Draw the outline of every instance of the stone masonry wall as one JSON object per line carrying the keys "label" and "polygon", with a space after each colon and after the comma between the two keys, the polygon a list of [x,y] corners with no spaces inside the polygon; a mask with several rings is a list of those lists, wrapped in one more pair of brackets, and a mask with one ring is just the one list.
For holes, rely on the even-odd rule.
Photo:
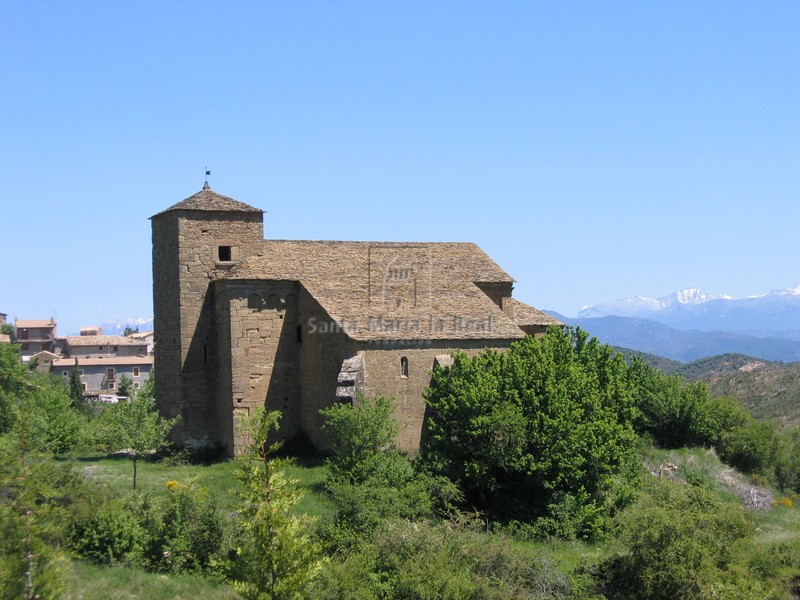
{"label": "stone masonry wall", "polygon": [[[208,293],[211,281],[227,272],[238,259],[255,253],[263,239],[262,214],[258,213],[178,210],[153,216],[154,326],[156,334],[156,372],[164,372],[164,377],[156,376],[157,395],[161,410],[168,416],[179,414],[183,420],[174,433],[175,442],[189,445],[213,443],[217,433],[216,378],[217,374],[216,327],[214,295]],[[219,260],[219,246],[229,247],[231,261]]]}
{"label": "stone masonry wall", "polygon": [[298,311],[298,283],[289,281],[238,281],[225,283],[230,319],[230,392],[218,398],[220,409],[233,414],[232,450],[234,454],[240,454],[246,441],[237,430],[236,417],[251,415],[254,408],[261,406],[269,411],[279,410],[282,414],[279,438],[291,438],[299,428],[301,401],[299,363],[299,343],[297,339]]}
{"label": "stone masonry wall", "polygon": [[[417,347],[410,345],[371,344],[362,346],[365,364],[366,380],[365,386],[366,394],[371,397],[379,395],[393,398],[396,404],[395,417],[400,423],[401,430],[398,436],[398,446],[403,450],[414,453],[419,452],[426,407],[423,397],[423,391],[430,385],[432,368],[438,355],[448,355],[458,350],[473,355],[487,349],[486,340],[454,340],[432,343],[421,339]],[[512,341],[492,340],[495,348],[507,348]],[[407,362],[407,375],[404,374],[404,358]]]}
{"label": "stone masonry wall", "polygon": [[[159,409],[164,416],[171,418],[180,414],[180,374],[181,366],[180,325],[180,304],[178,244],[178,219],[175,213],[166,213],[152,218],[152,260],[153,280],[154,344],[158,349],[154,357],[155,372],[163,374],[156,379],[156,397]],[[174,441],[182,442],[179,435]]]}
{"label": "stone masonry wall", "polygon": [[338,377],[343,361],[356,356],[356,346],[336,324],[313,297],[301,285],[299,297],[301,336],[301,342],[299,351],[302,394],[302,402],[300,414],[301,427],[316,447],[326,449],[329,445],[321,430],[322,418],[319,411],[332,405],[336,400]]}

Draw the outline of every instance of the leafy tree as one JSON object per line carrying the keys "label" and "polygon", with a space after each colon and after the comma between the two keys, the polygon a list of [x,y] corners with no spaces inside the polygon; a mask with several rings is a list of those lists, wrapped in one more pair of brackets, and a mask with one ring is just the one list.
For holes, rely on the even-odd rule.
{"label": "leafy tree", "polygon": [[26,406],[18,403],[13,408],[17,413],[12,430],[0,439],[0,488],[2,495],[0,506],[0,569],[0,598],[19,598],[32,599],[58,598],[63,587],[58,567],[59,558],[53,547],[61,542],[72,504],[77,496],[76,478],[68,465],[56,465],[36,458],[35,413]]}
{"label": "leafy tree", "polygon": [[800,430],[794,430],[783,434],[781,442],[781,452],[780,459],[776,466],[776,478],[781,488],[785,490],[792,490],[800,495]]}
{"label": "leafy tree", "polygon": [[243,512],[246,537],[242,546],[233,585],[244,598],[256,600],[267,599],[303,598],[305,589],[324,564],[321,547],[313,538],[306,522],[289,511],[302,498],[295,481],[285,478],[282,470],[287,460],[274,457],[281,443],[267,444],[270,433],[278,429],[280,412],[267,412],[259,408],[253,416],[242,423],[243,430],[251,441],[243,457],[237,475],[246,488],[242,496],[244,501]]}
{"label": "leafy tree", "polygon": [[135,333],[139,333],[139,328],[137,325],[134,329],[128,325],[126,325],[123,331],[123,336],[127,336],[126,337]]}
{"label": "leafy tree", "polygon": [[21,362],[19,348],[13,344],[0,344],[0,434],[7,432],[13,424],[15,412],[14,406],[28,395],[30,388],[30,377],[28,369]]}
{"label": "leafy tree", "polygon": [[730,397],[721,397],[712,401],[709,406],[709,417],[713,426],[712,444],[723,461],[747,473],[753,473],[768,477],[772,475],[776,469],[780,470],[780,439],[773,425],[753,418],[737,399]]}
{"label": "leafy tree", "polygon": [[341,403],[320,411],[324,419],[322,430],[327,434],[331,444],[332,455],[328,462],[332,478],[353,483],[362,483],[381,469],[381,464],[391,460],[388,455],[394,451],[394,445],[399,427],[392,415],[394,407],[392,400],[382,397],[371,399],[361,395],[355,405]]}
{"label": "leafy tree", "polygon": [[49,374],[32,374],[30,393],[20,405],[19,414],[26,414],[30,421],[30,446],[38,451],[59,455],[66,453],[78,447],[82,439],[82,433],[85,420],[81,413],[73,408],[71,399],[61,379]]}
{"label": "leafy tree", "polygon": [[505,354],[490,350],[473,357],[456,353],[452,366],[435,370],[425,398],[432,412],[427,423],[429,435],[423,447],[423,458],[432,471],[460,482],[470,504],[504,519],[535,520],[542,533],[591,537],[601,532],[610,513],[631,494],[636,478],[635,434],[632,427],[633,403],[623,358],[582,331],[566,328],[550,328],[544,337],[529,337],[512,345]]}
{"label": "leafy tree", "polygon": [[391,518],[420,519],[432,516],[436,509],[445,512],[454,501],[463,499],[459,491],[448,479],[416,472],[411,460],[396,449],[395,440],[399,427],[393,416],[394,405],[391,400],[383,397],[369,398],[360,395],[355,404],[342,403],[320,411],[324,419],[323,428],[331,444],[332,454],[328,461],[329,471],[326,486],[338,507],[335,523],[326,533],[334,546],[341,550],[349,549],[362,543],[375,531],[384,520]]}
{"label": "leafy tree", "polygon": [[627,375],[634,394],[637,411],[634,423],[637,432],[649,434],[658,445],[670,448],[689,446],[708,445],[712,434],[713,424],[708,414],[708,394],[705,385],[701,383],[684,383],[678,376],[667,376],[655,368],[646,364],[639,358],[634,358],[628,369]]}
{"label": "leafy tree", "polygon": [[168,445],[167,435],[181,417],[176,417],[169,419],[161,417],[156,407],[153,395],[144,389],[132,399],[118,403],[108,409],[108,416],[109,433],[113,437],[118,448],[127,449],[133,465],[133,489],[136,489],[137,475],[137,463],[147,452],[157,452]]}
{"label": "leafy tree", "polygon": [[2,323],[4,324],[0,324],[0,334],[14,336],[15,332],[14,326],[9,323]]}

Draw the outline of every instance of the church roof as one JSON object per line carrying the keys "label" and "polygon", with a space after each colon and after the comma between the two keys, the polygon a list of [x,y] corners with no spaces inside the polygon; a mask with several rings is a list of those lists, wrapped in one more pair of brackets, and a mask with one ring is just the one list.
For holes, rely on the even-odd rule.
{"label": "church roof", "polygon": [[516,339],[524,337],[522,330],[475,283],[513,283],[513,279],[476,245],[471,243],[414,243],[268,240],[263,242],[262,254],[245,259],[225,275],[225,279],[254,280],[298,280],[303,286],[350,337],[357,340],[444,339]]}
{"label": "church roof", "polygon": [[509,307],[509,313],[514,322],[521,326],[533,326],[559,325],[563,324],[559,320],[544,312],[514,298],[510,298],[506,301]]}
{"label": "church roof", "polygon": [[203,211],[246,212],[250,212],[263,213],[263,211],[247,204],[226,196],[214,192],[206,182],[202,190],[159,213],[156,216],[169,212],[182,210]]}

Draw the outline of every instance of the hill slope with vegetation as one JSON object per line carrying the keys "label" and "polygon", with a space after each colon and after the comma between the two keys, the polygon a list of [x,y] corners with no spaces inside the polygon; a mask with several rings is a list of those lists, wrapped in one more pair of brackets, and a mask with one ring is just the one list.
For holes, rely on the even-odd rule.
{"label": "hill slope with vegetation", "polygon": [[765,360],[741,354],[726,354],[704,358],[687,363],[680,362],[623,348],[616,348],[630,361],[635,357],[657,368],[667,374],[676,375],[688,381],[700,381],[707,384],[710,397],[715,398],[730,396],[737,398],[755,418],[776,422],[781,429],[795,429],[800,427],[800,362],[787,363]]}
{"label": "hill slope with vegetation", "polygon": [[[710,398],[705,385],[663,373],[640,360],[625,361],[621,355],[578,330],[552,328],[545,337],[524,339],[505,353],[457,354],[452,365],[436,371],[426,397],[429,413],[427,438],[418,456],[407,456],[393,447],[398,427],[390,398],[361,398],[353,405],[337,405],[323,411],[324,428],[334,451],[323,463],[300,465],[282,449],[265,441],[280,419],[278,412],[261,412],[248,425],[253,443],[247,456],[206,466],[191,465],[191,455],[149,452],[119,432],[135,416],[157,434],[140,443],[156,449],[164,440],[147,389],[135,412],[124,406],[96,412],[76,402],[64,381],[29,372],[11,346],[0,345],[0,519],[0,597],[101,598],[111,589],[119,597],[170,598],[192,591],[194,598],[503,598],[790,598],[800,586],[799,436],[756,419],[732,397]],[[139,460],[137,490],[130,485],[135,466],[127,458]],[[126,450],[124,459],[98,458],[98,453],[115,453]]]}

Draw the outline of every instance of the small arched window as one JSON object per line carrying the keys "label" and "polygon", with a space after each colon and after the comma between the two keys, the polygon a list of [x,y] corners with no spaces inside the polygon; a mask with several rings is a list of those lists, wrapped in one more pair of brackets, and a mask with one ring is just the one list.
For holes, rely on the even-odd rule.
{"label": "small arched window", "polygon": [[404,377],[408,377],[409,373],[409,369],[408,358],[404,356],[405,357],[401,357],[400,366],[401,364],[401,376]]}

